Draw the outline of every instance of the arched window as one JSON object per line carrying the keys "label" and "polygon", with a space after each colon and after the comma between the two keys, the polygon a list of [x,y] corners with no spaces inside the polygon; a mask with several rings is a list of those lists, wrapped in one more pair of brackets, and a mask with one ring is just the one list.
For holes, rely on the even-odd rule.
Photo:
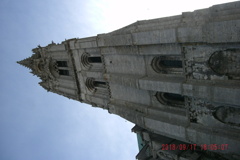
{"label": "arched window", "polygon": [[82,65],[86,68],[90,68],[94,65],[92,64],[102,63],[102,59],[101,56],[92,56],[88,53],[87,52],[83,53],[81,57],[81,61]]}
{"label": "arched window", "polygon": [[182,61],[180,60],[161,60],[159,61],[160,65],[161,65],[167,68],[182,68],[183,66],[182,65]]}
{"label": "arched window", "polygon": [[60,67],[68,67],[67,61],[57,61],[57,66]]}
{"label": "arched window", "polygon": [[86,80],[86,84],[85,82],[87,88],[91,91],[93,92],[97,90],[99,88],[107,88],[107,83],[103,81],[98,81],[93,78],[87,78]]}
{"label": "arched window", "polygon": [[57,70],[59,71],[59,75],[69,76],[69,71],[67,70],[61,69]]}
{"label": "arched window", "polygon": [[56,61],[55,64],[57,71],[59,75],[69,76],[69,71],[67,67],[68,67],[68,65],[67,61]]}
{"label": "arched window", "polygon": [[165,105],[173,106],[178,107],[184,107],[184,96],[183,96],[179,94],[170,93],[162,92],[157,92],[156,95],[157,100],[161,103]]}
{"label": "arched window", "polygon": [[94,81],[94,87],[97,87],[106,88],[106,82],[98,81]]}
{"label": "arched window", "polygon": [[183,66],[181,58],[178,56],[157,56],[159,57],[154,57],[152,61],[151,65],[154,71],[158,73],[165,73],[163,74],[172,73],[182,73],[183,71]]}
{"label": "arched window", "polygon": [[101,57],[100,56],[98,57],[88,57],[88,62],[91,63],[102,63]]}

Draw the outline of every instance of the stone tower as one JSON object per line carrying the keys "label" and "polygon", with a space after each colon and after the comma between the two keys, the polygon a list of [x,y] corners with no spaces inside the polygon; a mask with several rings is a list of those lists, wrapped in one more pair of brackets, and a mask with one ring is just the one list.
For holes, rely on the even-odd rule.
{"label": "stone tower", "polygon": [[213,6],[207,9],[203,9],[192,12],[185,12],[180,15],[150,20],[139,21],[116,31],[87,38],[66,40],[59,44],[52,43],[45,47],[40,46],[32,50],[34,54],[30,57],[19,62],[17,62],[31,69],[33,74],[38,76],[42,80],[39,84],[47,90],[75,100],[108,110],[109,113],[116,114],[137,125],[132,130],[137,133],[141,142],[140,146],[141,150],[137,156],[138,160],[151,159],[199,159],[205,156],[214,158],[239,159],[240,151],[240,1],[236,2]]}

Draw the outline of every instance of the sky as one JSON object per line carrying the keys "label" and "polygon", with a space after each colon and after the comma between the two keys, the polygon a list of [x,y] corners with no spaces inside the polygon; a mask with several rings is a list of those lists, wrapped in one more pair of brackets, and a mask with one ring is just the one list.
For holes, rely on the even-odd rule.
{"label": "sky", "polygon": [[0,33],[1,37],[0,42],[0,68],[1,72],[0,85],[0,101],[0,160],[100,160],[133,160],[138,152],[138,148],[136,135],[130,130],[135,125],[115,115],[110,114],[105,110],[99,109],[46,91],[37,84],[41,81],[36,77],[30,74],[28,69],[15,62],[31,56],[32,52],[31,50],[39,45],[45,46],[53,41],[59,43],[66,39],[75,38],[83,38],[113,31],[140,20],[144,20],[169,16],[181,14],[180,13],[209,7],[213,5],[232,1],[230,0],[203,0],[199,1],[187,0],[176,1],[170,0],[165,1],[159,0],[149,0],[147,1],[135,0],[40,0],[0,0]]}

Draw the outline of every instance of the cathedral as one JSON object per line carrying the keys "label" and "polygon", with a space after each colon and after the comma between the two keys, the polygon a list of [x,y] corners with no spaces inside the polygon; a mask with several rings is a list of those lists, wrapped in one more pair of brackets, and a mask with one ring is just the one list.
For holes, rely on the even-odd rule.
{"label": "cathedral", "polygon": [[80,39],[75,38],[66,40],[59,44],[53,42],[45,47],[39,46],[33,49],[33,55],[17,63],[31,69],[31,73],[38,76],[41,80],[40,85],[47,90],[77,101],[107,110],[111,114],[116,114],[136,125],[132,130],[137,134],[140,150],[135,159],[140,160],[179,160],[220,159],[240,159],[240,1],[218,5],[214,5],[210,8],[197,10],[193,12],[184,12],[180,15],[157,19],[138,21],[120,29],[109,33]]}

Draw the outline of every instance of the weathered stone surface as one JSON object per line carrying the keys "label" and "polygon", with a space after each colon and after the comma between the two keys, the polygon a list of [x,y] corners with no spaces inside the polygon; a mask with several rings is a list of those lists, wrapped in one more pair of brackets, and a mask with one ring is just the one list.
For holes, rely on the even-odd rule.
{"label": "weathered stone surface", "polygon": [[[34,55],[18,63],[31,69],[33,74],[41,78],[40,85],[47,90],[81,102],[87,103],[95,107],[99,107],[107,110],[111,113],[116,114],[136,124],[139,129],[134,131],[141,135],[145,145],[137,156],[140,159],[148,158],[163,159],[167,158],[174,159],[203,159],[207,157],[213,159],[240,159],[240,126],[239,122],[240,116],[239,112],[240,104],[240,16],[240,2],[233,2],[191,12],[185,12],[177,16],[141,21],[135,23],[110,33],[79,39],[70,39],[58,44],[52,43],[45,47],[40,47],[33,49]],[[186,152],[182,150],[168,150],[161,145],[167,142],[172,145],[197,147],[196,152],[185,148]],[[209,146],[227,144],[230,148],[222,150],[212,148],[211,153],[199,150],[202,146],[211,145]]]}

